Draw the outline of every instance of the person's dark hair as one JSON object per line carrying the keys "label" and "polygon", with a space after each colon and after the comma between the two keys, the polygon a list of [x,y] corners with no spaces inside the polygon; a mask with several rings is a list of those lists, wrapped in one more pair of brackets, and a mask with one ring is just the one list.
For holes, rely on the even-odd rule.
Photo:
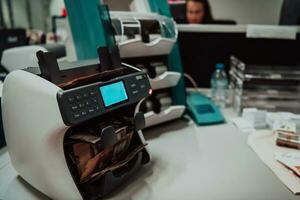
{"label": "person's dark hair", "polygon": [[204,7],[205,14],[203,19],[203,23],[209,23],[213,21],[213,15],[212,17],[211,7],[208,1],[209,0],[186,0],[186,3],[191,2],[195,2],[202,3]]}

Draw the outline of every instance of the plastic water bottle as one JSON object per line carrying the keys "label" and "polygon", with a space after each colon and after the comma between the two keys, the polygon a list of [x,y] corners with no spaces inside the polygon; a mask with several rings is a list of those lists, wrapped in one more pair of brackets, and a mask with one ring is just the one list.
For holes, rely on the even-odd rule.
{"label": "plastic water bottle", "polygon": [[228,81],[226,73],[224,69],[225,67],[223,63],[217,63],[215,67],[215,71],[212,76],[211,79],[211,83],[212,97],[213,99],[217,105],[223,108],[226,106],[227,99]]}

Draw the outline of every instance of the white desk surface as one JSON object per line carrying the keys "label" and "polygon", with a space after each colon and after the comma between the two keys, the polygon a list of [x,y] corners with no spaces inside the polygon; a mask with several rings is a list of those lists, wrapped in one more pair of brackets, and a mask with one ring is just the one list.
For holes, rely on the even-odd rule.
{"label": "white desk surface", "polygon": [[[121,200],[121,199],[142,200],[156,200],[197,199],[213,200],[218,199],[222,200],[247,199],[251,200],[268,199],[272,200],[295,199],[300,199],[300,196],[294,196],[259,159],[253,151],[248,147],[246,142],[247,136],[230,123],[215,126],[197,127],[190,120],[182,119],[143,131],[149,145],[150,152],[152,156],[152,162],[143,168],[133,177],[112,195],[109,199]],[[11,200],[26,199],[49,199],[34,189],[21,178],[17,174],[10,164],[9,157],[6,148],[0,150],[0,199]],[[226,111],[224,115],[235,115],[230,111]]]}

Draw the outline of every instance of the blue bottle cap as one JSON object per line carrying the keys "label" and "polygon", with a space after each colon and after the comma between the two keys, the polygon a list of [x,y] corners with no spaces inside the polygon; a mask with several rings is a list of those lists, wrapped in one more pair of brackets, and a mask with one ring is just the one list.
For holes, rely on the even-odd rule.
{"label": "blue bottle cap", "polygon": [[222,63],[217,63],[215,66],[216,69],[224,69],[225,67],[226,66]]}

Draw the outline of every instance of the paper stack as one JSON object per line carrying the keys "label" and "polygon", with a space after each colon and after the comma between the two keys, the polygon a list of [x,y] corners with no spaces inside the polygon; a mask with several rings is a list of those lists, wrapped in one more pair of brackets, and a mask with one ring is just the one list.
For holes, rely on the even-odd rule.
{"label": "paper stack", "polygon": [[300,177],[300,152],[298,153],[276,153],[275,155],[275,159],[289,169],[296,175],[299,177]]}
{"label": "paper stack", "polygon": [[266,111],[262,110],[259,110],[255,108],[246,108],[242,110],[244,111],[243,112],[242,117],[248,121],[253,127],[258,128],[265,128],[267,124],[266,123]]}

